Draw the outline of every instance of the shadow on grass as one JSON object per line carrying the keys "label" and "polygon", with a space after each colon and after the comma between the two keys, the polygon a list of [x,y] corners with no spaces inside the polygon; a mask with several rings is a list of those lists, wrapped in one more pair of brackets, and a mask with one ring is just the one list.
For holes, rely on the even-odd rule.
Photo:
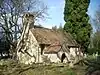
{"label": "shadow on grass", "polygon": [[2,61],[0,61],[0,75],[84,75],[85,73],[85,67],[77,65],[78,66],[76,66],[72,69],[68,67],[68,64],[53,64],[55,63],[51,64],[46,65],[48,64],[35,64],[29,65],[19,64],[16,62],[12,60],[5,60],[7,61],[4,60]]}

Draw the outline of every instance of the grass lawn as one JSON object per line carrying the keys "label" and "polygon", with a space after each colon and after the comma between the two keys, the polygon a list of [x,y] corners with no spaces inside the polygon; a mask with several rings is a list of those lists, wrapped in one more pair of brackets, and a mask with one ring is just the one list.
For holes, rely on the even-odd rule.
{"label": "grass lawn", "polygon": [[7,61],[2,61],[2,65],[0,60],[0,75],[85,75],[85,68],[87,67],[83,66],[76,65],[73,69],[69,68],[67,64],[50,64],[46,65],[40,64],[27,65],[19,64],[15,62]]}
{"label": "grass lawn", "polygon": [[50,65],[46,66],[41,66],[37,68],[33,69],[29,69],[28,71],[24,72],[25,74],[30,75],[85,75],[85,67],[79,66],[75,66],[75,68],[71,69],[67,66],[61,67],[63,66],[53,66],[55,65],[51,66],[53,65]]}

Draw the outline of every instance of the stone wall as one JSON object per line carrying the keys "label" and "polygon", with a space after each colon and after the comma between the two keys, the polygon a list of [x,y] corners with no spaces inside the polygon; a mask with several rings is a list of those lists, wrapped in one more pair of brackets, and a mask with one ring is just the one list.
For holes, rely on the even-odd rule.
{"label": "stone wall", "polygon": [[26,47],[28,48],[24,51],[23,52],[23,48],[20,52],[17,52],[17,55],[19,62],[27,64],[32,64],[33,63],[40,62],[40,56],[39,58],[41,51],[40,49],[37,41],[31,32],[30,30],[29,33],[29,34]]}

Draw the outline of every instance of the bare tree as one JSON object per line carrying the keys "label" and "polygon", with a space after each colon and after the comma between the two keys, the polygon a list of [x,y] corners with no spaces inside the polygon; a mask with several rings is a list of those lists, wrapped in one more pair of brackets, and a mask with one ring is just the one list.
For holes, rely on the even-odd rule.
{"label": "bare tree", "polygon": [[55,25],[56,26],[52,26],[53,31],[54,30],[57,30],[57,26]]}
{"label": "bare tree", "polygon": [[[38,0],[0,0],[0,26],[3,30],[3,32],[5,35],[6,40],[12,47],[14,51],[11,51],[13,55],[13,57],[17,57],[16,56],[17,51],[21,51],[19,50],[23,48],[20,48],[23,46],[22,43],[23,45],[22,41],[26,39],[22,38],[25,36],[27,38],[26,36],[28,33],[30,25],[28,24],[32,24],[30,22],[26,22],[26,23],[25,25],[25,21],[22,20],[24,14],[28,13],[28,12],[34,15],[34,19],[31,19],[35,22],[37,19],[44,18],[46,13],[47,7],[42,1]],[[18,41],[18,34],[20,34],[19,38],[20,40]],[[15,44],[12,42],[17,41],[18,43]]]}
{"label": "bare tree", "polygon": [[36,21],[37,19],[41,18],[44,18],[44,14],[47,14],[45,13],[47,8],[47,7],[42,1],[38,0],[0,0],[0,27],[2,27],[4,31],[4,32],[6,35],[7,41],[13,46],[15,45],[12,43],[13,41],[18,39],[17,36],[18,38],[17,34],[22,32],[21,28],[22,29],[23,29],[23,25],[21,23],[23,22],[20,20],[19,22],[19,19],[23,19],[22,18],[23,14],[27,12],[30,12],[34,14],[36,16],[34,17]]}
{"label": "bare tree", "polygon": [[91,34],[91,39],[90,48],[93,48],[100,49],[99,44],[100,46],[100,11],[96,11],[95,18],[91,18],[91,20],[94,30],[95,28],[95,32],[94,32],[92,36]]}
{"label": "bare tree", "polygon": [[90,21],[92,25],[96,32],[97,31],[100,29],[100,11],[96,11],[95,16],[95,18],[93,18],[90,16],[91,21],[90,19]]}

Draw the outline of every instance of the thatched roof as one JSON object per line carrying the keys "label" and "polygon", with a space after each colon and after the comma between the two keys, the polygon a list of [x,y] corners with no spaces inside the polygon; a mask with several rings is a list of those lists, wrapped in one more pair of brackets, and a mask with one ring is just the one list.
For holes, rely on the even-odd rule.
{"label": "thatched roof", "polygon": [[73,40],[72,35],[71,37],[70,33],[67,33],[62,31],[50,29],[44,28],[34,28],[30,29],[33,34],[40,45],[41,44],[53,44],[57,42],[58,44],[58,41],[61,46],[63,43],[64,43],[69,46],[77,46],[77,44],[75,40]]}
{"label": "thatched roof", "polygon": [[44,48],[44,53],[56,53],[60,51],[62,47],[63,46],[59,44],[61,43],[55,43],[53,44],[52,44],[45,49]]}

